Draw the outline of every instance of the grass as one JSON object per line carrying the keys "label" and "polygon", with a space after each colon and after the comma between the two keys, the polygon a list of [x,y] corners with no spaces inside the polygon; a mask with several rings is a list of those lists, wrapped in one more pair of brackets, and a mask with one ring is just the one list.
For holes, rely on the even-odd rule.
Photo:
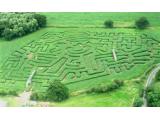
{"label": "grass", "polygon": [[63,102],[59,103],[52,103],[51,106],[67,106],[82,107],[93,107],[91,106],[100,107],[100,106],[102,107],[106,106],[111,107],[119,107],[132,106],[135,95],[138,94],[138,89],[139,89],[136,84],[132,82],[127,82],[124,87],[113,92],[108,93],[94,94],[84,94],[72,97],[71,97],[67,100]]}
{"label": "grass", "polygon": [[109,20],[113,20],[115,22],[115,26],[124,27],[129,26],[133,26],[135,20],[143,16],[148,18],[148,19],[154,27],[160,26],[160,24],[158,20],[159,18],[160,13],[139,13],[141,12],[135,13],[112,13],[114,12],[107,13],[103,12],[105,13],[100,12],[102,13],[97,12],[95,13],[60,13],[55,13],[50,12],[46,13],[40,13],[47,16],[48,26],[69,26],[67,27],[74,26],[95,26],[102,27],[104,23],[104,21]]}
{"label": "grass", "polygon": [[[19,92],[25,90],[25,82],[33,70],[36,69],[36,74],[33,78],[33,82],[32,86],[34,91],[44,92],[50,80],[61,80],[70,90],[72,92],[80,91],[101,84],[108,84],[117,79],[126,81],[125,86],[119,90],[110,93],[102,94],[94,94],[88,95],[84,94],[76,96],[73,96],[69,99],[60,103],[51,103],[52,106],[131,106],[135,95],[137,96],[139,89],[139,85],[134,83],[134,79],[139,78],[152,66],[159,62],[160,58],[160,49],[159,51],[160,43],[160,24],[157,19],[160,13],[40,13],[47,16],[48,24],[47,22],[47,27],[28,35],[11,41],[6,41],[0,38],[0,89],[15,89]],[[134,21],[142,16],[147,17],[151,24],[151,28],[142,31],[130,27],[134,27]],[[110,29],[104,29],[103,22],[109,19],[114,21],[116,28]],[[114,61],[112,54],[112,49],[115,48],[118,60]]]}

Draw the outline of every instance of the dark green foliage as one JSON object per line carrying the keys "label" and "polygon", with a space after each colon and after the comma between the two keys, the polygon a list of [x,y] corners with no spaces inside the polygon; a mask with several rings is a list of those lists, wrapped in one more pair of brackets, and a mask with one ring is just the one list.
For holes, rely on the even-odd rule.
{"label": "dark green foliage", "polygon": [[17,96],[18,94],[16,91],[12,90],[0,90],[0,96],[4,96],[9,95]]}
{"label": "dark green foliage", "polygon": [[43,93],[33,92],[30,98],[32,100],[48,101],[54,101],[59,102],[64,100],[68,98],[69,97],[69,93],[68,88],[64,87],[66,86],[64,85],[58,81],[55,81],[51,82],[46,92],[42,94]]}
{"label": "dark green foliage", "polygon": [[107,85],[103,86],[105,85],[94,87],[86,91],[86,93],[103,93],[112,91],[117,89],[124,85],[124,82],[120,80],[114,80],[112,84]]}
{"label": "dark green foliage", "polygon": [[143,104],[143,99],[139,97],[135,99],[133,105],[135,107],[141,107]]}
{"label": "dark green foliage", "polygon": [[156,91],[152,91],[148,93],[147,96],[148,106],[153,107],[160,107],[160,93],[157,93]]}
{"label": "dark green foliage", "polygon": [[46,92],[44,93],[33,92],[30,98],[32,100],[47,101],[52,101],[59,102],[65,100],[69,97],[69,91],[67,87],[59,81],[54,81],[50,83]]}
{"label": "dark green foliage", "polygon": [[147,92],[147,98],[148,106],[153,107],[160,107],[160,71],[158,71],[158,73],[156,75],[155,80],[152,86],[149,87],[146,92]]}
{"label": "dark green foliage", "polygon": [[146,19],[148,18],[143,17],[139,18],[135,23],[135,26],[139,29],[143,29],[147,28],[150,24],[148,20]]}
{"label": "dark green foliage", "polygon": [[38,100],[39,98],[39,96],[37,92],[33,92],[30,97],[31,100]]}
{"label": "dark green foliage", "polygon": [[159,70],[155,77],[156,82],[157,81],[160,81],[160,70]]}
{"label": "dark green foliage", "polygon": [[69,96],[69,92],[68,88],[59,81],[55,81],[51,82],[47,90],[47,96],[46,96],[49,101],[55,101],[59,102],[64,100],[68,98]]}
{"label": "dark green foliage", "polygon": [[105,21],[104,24],[106,28],[113,28],[113,21],[109,20],[107,21]]}
{"label": "dark green foliage", "polygon": [[160,107],[160,83],[155,83],[155,85],[151,86],[147,91],[147,98],[148,106],[151,107]]}
{"label": "dark green foliage", "polygon": [[44,27],[46,23],[46,19],[45,16],[33,13],[0,13],[0,36],[3,37],[8,40],[19,37],[23,36],[27,34],[35,31],[41,27]]}
{"label": "dark green foliage", "polygon": [[139,88],[139,97],[143,97],[144,92],[144,88]]}
{"label": "dark green foliage", "polygon": [[41,27],[45,27],[46,25],[47,20],[46,22],[46,16],[38,14],[35,14],[34,17],[37,21],[38,22],[38,26]]}

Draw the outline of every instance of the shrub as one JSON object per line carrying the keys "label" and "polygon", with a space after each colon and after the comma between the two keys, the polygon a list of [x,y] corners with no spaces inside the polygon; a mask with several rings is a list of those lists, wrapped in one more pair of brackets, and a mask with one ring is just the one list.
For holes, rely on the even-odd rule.
{"label": "shrub", "polygon": [[153,83],[155,84],[153,85],[149,88],[147,90],[146,99],[147,97],[147,102],[149,107],[160,107],[160,84],[158,81],[157,83]]}
{"label": "shrub", "polygon": [[119,86],[123,86],[124,82],[121,80],[114,80],[115,83]]}
{"label": "shrub", "polygon": [[103,86],[105,85],[101,86],[94,87],[86,91],[86,93],[103,93],[112,91],[117,89],[124,85],[123,81],[119,80],[114,80],[113,83],[112,83],[108,85],[107,85]]}
{"label": "shrub", "polygon": [[148,18],[143,17],[139,18],[135,23],[135,26],[139,29],[144,29],[148,27],[150,23],[149,22],[147,19]]}
{"label": "shrub", "polygon": [[35,100],[44,101],[47,99],[45,93],[43,94],[44,93],[33,92],[30,97],[31,100]]}
{"label": "shrub", "polygon": [[160,93],[157,93],[154,91],[147,93],[147,98],[148,106],[153,107],[160,107]]}
{"label": "shrub", "polygon": [[4,96],[9,95],[17,96],[19,94],[14,90],[0,90],[0,96]]}
{"label": "shrub", "polygon": [[39,96],[37,92],[33,92],[30,97],[31,100],[39,100]]}
{"label": "shrub", "polygon": [[0,90],[0,96],[4,96],[8,95],[6,91],[2,90]]}
{"label": "shrub", "polygon": [[46,16],[38,14],[35,14],[34,17],[37,21],[38,22],[38,26],[41,27],[47,26],[46,25]]}
{"label": "shrub", "polygon": [[17,96],[18,94],[16,91],[12,90],[13,91],[8,91],[9,96],[10,95]]}
{"label": "shrub", "polygon": [[65,85],[58,81],[55,81],[51,82],[47,90],[47,92],[46,96],[47,100],[52,101],[54,101],[59,102],[64,100],[68,98],[69,96],[69,91],[67,87]]}
{"label": "shrub", "polygon": [[104,24],[106,28],[113,28],[113,21],[109,20],[107,21],[105,21]]}
{"label": "shrub", "polygon": [[141,107],[143,104],[143,99],[139,97],[135,99],[133,105],[135,107]]}

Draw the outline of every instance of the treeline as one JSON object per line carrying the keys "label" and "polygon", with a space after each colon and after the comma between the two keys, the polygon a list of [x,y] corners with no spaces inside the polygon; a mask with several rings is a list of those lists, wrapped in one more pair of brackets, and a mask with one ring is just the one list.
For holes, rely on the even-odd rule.
{"label": "treeline", "polygon": [[46,16],[40,14],[34,13],[0,13],[0,37],[4,37],[5,39],[10,40],[14,38],[20,37],[32,32],[33,32],[46,25]]}

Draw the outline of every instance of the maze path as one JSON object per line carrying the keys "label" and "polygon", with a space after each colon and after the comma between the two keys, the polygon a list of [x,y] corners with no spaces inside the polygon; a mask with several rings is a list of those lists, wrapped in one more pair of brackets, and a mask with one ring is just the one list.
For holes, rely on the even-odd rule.
{"label": "maze path", "polygon": [[[41,38],[31,42],[23,46],[18,50],[14,51],[0,66],[0,84],[8,83],[15,86],[18,81],[24,83],[34,68],[36,70],[36,74],[33,78],[33,83],[39,84],[43,87],[47,86],[50,80],[55,80],[68,81],[68,84],[102,76],[110,75],[113,73],[118,73],[130,70],[134,67],[138,65],[147,63],[148,61],[152,61],[160,58],[160,48],[159,41],[150,36],[146,34],[140,34],[133,32],[93,32],[87,31],[76,34],[77,35],[65,32],[47,32],[42,35]],[[113,47],[115,49],[117,56],[117,61],[113,60],[112,51]]]}

